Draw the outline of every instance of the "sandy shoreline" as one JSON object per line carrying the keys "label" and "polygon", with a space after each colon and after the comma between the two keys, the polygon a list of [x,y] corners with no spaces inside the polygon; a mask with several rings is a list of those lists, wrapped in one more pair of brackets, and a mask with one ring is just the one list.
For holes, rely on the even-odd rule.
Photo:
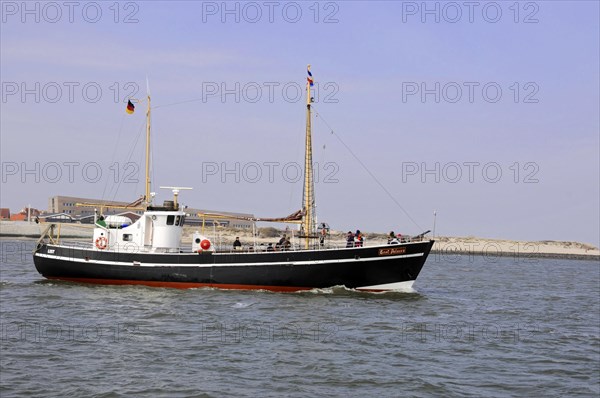
{"label": "sandy shoreline", "polygon": [[[477,237],[451,237],[437,236],[432,252],[450,261],[461,255],[503,256],[518,258],[537,258],[541,257],[596,260],[600,260],[600,252],[598,248],[584,243],[564,241],[521,241],[481,238]],[[208,227],[204,233],[216,244],[225,247],[230,246],[237,235],[244,245],[275,243],[282,232],[269,228],[259,228],[259,236],[253,238],[252,231],[227,228],[222,228],[216,231]],[[40,224],[10,221],[0,221],[0,238],[38,239],[46,224]],[[62,239],[91,239],[92,233],[92,225],[70,224],[61,224],[60,235]],[[365,233],[366,245],[387,243],[386,234],[374,233]],[[330,245],[341,247],[345,246],[345,232],[332,232],[329,241]],[[200,228],[184,227],[182,245],[191,245],[191,235]]]}

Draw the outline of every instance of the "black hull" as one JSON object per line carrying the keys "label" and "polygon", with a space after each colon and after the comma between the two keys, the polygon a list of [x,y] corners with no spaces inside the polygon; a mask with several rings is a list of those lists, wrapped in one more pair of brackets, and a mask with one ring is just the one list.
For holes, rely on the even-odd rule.
{"label": "black hull", "polygon": [[393,290],[407,282],[409,287],[419,274],[432,247],[433,241],[415,243],[344,249],[297,251],[262,253],[181,253],[167,254],[110,252],[53,245],[41,245],[34,254],[34,261],[37,271],[46,278],[80,282],[106,284],[138,284],[152,286],[187,288],[204,287],[247,289],[261,289],[279,291],[294,291],[341,286],[363,290],[378,291]]}

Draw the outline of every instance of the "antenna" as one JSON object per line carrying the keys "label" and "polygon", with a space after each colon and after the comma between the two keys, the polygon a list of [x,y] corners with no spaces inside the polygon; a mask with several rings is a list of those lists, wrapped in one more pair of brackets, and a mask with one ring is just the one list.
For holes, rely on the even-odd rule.
{"label": "antenna", "polygon": [[174,194],[176,190],[178,194],[180,190],[193,190],[193,188],[191,187],[179,187],[163,186],[158,187],[161,189],[169,189],[173,191]]}
{"label": "antenna", "polygon": [[164,186],[160,186],[161,189],[168,189],[172,190],[174,197],[174,205],[175,209],[178,209],[178,196],[180,191],[183,190],[191,190],[194,188],[188,187],[178,187]]}

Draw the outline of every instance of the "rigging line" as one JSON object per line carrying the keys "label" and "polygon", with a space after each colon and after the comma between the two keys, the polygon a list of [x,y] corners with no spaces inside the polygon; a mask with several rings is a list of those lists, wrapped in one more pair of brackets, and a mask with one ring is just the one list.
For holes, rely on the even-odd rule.
{"label": "rigging line", "polygon": [[[294,199],[296,192],[297,184],[293,182],[290,186],[290,193],[288,205],[289,208],[295,208],[296,205],[297,207],[297,203]],[[300,155],[301,151],[304,147],[304,145],[294,145],[296,152],[294,159],[300,159]],[[305,136],[305,132],[303,132],[298,128],[297,137],[298,142],[302,142],[302,140]],[[301,201],[302,205],[303,207],[303,203]],[[304,156],[301,158],[304,159]]]}
{"label": "rigging line", "polygon": [[[140,173],[141,172],[141,168],[140,167],[137,171],[137,184],[134,185],[132,194],[133,192],[134,197],[139,197],[140,195],[139,191],[138,190],[140,181],[143,181],[143,186],[144,186],[143,190],[145,191],[145,171],[142,176]],[[138,151],[138,164],[140,165],[145,164],[145,152],[145,150]],[[145,194],[141,195],[145,197]]]}
{"label": "rigging line", "polygon": [[[110,167],[114,165],[114,163],[119,144],[121,139],[124,122],[127,115],[123,113],[121,120],[120,126],[118,132],[118,137],[116,142],[115,145],[111,159]],[[102,194],[101,199],[104,200],[110,177],[107,175]]]}
{"label": "rigging line", "polygon": [[[155,163],[154,149],[155,145],[150,145],[150,187],[152,187],[152,185],[156,183],[155,176],[155,169],[156,169],[154,161]],[[155,127],[153,130],[152,128],[151,134],[156,131]],[[148,200],[152,200],[152,195],[150,194],[150,198],[146,199]],[[159,136],[155,134],[154,137],[155,137]],[[151,192],[150,192],[151,194],[152,190],[151,188]]]}
{"label": "rigging line", "polygon": [[182,104],[194,102],[202,101],[205,99],[201,98],[195,98],[197,99],[193,99],[181,101],[173,103],[166,104],[162,105],[152,106],[151,109],[155,109],[163,107],[168,107]]}
{"label": "rigging line", "polygon": [[[130,164],[133,154],[143,132],[145,123],[142,123],[136,136],[133,144],[130,148],[129,152],[127,156],[127,160],[126,164]],[[114,201],[117,195],[121,185],[124,179],[120,174],[120,171],[119,174],[118,183],[113,195],[113,199],[112,200]],[[138,182],[139,184],[139,179]]]}
{"label": "rigging line", "polygon": [[[324,168],[326,157],[328,156],[327,151],[327,145],[325,136],[322,145],[317,146],[318,150],[318,154],[319,160],[316,164],[317,164],[317,183],[321,182],[325,183],[325,166]],[[319,116],[315,115],[315,120]]]}
{"label": "rigging line", "polygon": [[[112,192],[112,199],[114,201],[119,190],[122,179],[121,172],[121,168],[118,168],[115,175],[116,178],[115,185],[113,185],[109,193],[109,197],[111,192]],[[138,132],[134,137],[135,141],[134,141],[133,145],[128,147],[128,151],[125,157],[126,161],[124,165],[125,166],[128,164],[130,156],[131,156],[130,153],[137,143],[137,141],[140,133],[138,130]],[[113,191],[114,188],[114,192],[111,191]]]}
{"label": "rigging line", "polygon": [[[131,160],[136,156],[135,162],[128,163],[128,165],[134,165],[131,172],[123,175],[123,182],[129,185],[123,192],[129,198],[134,198],[137,200],[140,196],[139,186],[141,181],[140,176],[140,165],[144,164],[144,150],[138,150],[137,155],[134,153],[131,154]],[[146,136],[144,131],[140,132],[140,137]],[[139,139],[135,145],[137,146],[140,141]]]}
{"label": "rigging line", "polygon": [[377,178],[352,150],[333,129],[316,109],[313,108],[314,110],[324,124],[329,128],[331,132],[349,152],[355,159],[389,197],[403,212],[409,219],[412,222],[421,230],[423,229],[410,215],[398,201]]}

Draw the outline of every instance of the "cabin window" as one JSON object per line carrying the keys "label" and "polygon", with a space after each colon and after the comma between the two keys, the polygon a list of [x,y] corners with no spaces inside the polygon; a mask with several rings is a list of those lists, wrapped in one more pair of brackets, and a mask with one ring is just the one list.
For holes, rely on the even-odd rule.
{"label": "cabin window", "polygon": [[180,225],[183,226],[185,221],[185,218],[187,217],[183,216],[181,217],[181,221]]}
{"label": "cabin window", "polygon": [[175,226],[176,224],[176,226],[180,226],[180,221],[181,217],[180,216],[176,216]]}
{"label": "cabin window", "polygon": [[170,215],[168,216],[167,217],[167,225],[173,225],[174,223],[175,216],[174,215]]}
{"label": "cabin window", "polygon": [[132,234],[123,234],[123,241],[132,241]]}

